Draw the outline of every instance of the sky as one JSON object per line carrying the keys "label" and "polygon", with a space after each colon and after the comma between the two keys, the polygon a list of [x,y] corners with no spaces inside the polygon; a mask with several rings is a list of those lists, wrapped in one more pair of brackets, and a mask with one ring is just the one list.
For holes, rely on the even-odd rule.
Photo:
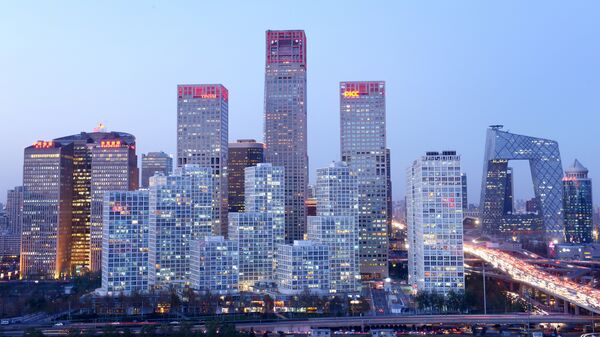
{"label": "sky", "polygon": [[[161,151],[176,153],[176,84],[223,83],[229,90],[229,139],[252,138],[262,141],[265,31],[269,29],[305,29],[307,36],[308,60],[308,142],[311,180],[317,169],[339,159],[339,82],[346,80],[386,80],[387,91],[387,143],[391,149],[393,193],[395,201],[404,197],[406,168],[426,151],[456,150],[462,157],[462,166],[469,179],[469,202],[479,202],[486,126],[501,123],[511,132],[558,140],[564,167],[576,158],[589,168],[591,178],[598,178],[593,192],[600,196],[600,163],[597,135],[600,118],[600,1],[397,1],[5,1],[0,6],[0,200],[5,200],[5,190],[21,184],[23,149],[34,142],[91,130],[100,121],[110,130],[128,132],[137,136],[138,152]],[[515,164],[515,197],[524,199],[533,195],[527,165]]]}

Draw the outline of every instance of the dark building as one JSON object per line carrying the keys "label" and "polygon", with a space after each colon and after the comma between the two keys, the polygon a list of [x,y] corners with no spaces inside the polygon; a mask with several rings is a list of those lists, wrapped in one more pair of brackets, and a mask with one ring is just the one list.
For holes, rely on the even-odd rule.
{"label": "dark building", "polygon": [[141,172],[141,188],[149,188],[149,178],[157,173],[161,173],[165,175],[170,175],[173,171],[173,158],[166,153],[162,152],[151,152],[142,155]]}
{"label": "dark building", "polygon": [[245,168],[255,166],[259,163],[264,163],[264,144],[259,143],[252,139],[241,139],[233,143],[229,143],[228,174],[228,196],[229,212],[244,212],[245,190]]}
{"label": "dark building", "polygon": [[467,183],[467,177],[466,173],[462,173],[461,176],[462,196],[462,207],[463,213],[467,211],[468,207],[468,199],[467,192],[468,194]]}
{"label": "dark building", "polygon": [[572,166],[565,170],[565,175],[563,179],[563,188],[564,194],[563,199],[564,203],[563,210],[565,229],[565,238],[567,243],[589,243],[593,242],[593,214],[592,191],[592,182],[588,175],[588,170],[576,159]]}
{"label": "dark building", "polygon": [[387,196],[387,215],[388,231],[388,235],[392,235],[391,234],[393,215],[393,207],[392,192],[391,169],[391,159],[390,150],[388,147],[386,150],[386,174]]}

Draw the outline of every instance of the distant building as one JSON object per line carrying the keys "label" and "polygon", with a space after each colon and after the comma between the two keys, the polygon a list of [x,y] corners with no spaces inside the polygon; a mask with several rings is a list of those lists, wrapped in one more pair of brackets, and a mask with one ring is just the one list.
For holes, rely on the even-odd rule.
{"label": "distant building", "polygon": [[73,144],[63,145],[53,141],[39,141],[24,149],[23,182],[23,209],[20,266],[20,278],[25,279],[57,279],[69,276],[70,272],[69,248],[71,243],[71,220],[73,184]]}
{"label": "distant building", "polygon": [[234,143],[229,143],[229,153],[227,169],[228,169],[228,202],[229,212],[244,212],[245,168],[264,162],[264,144],[258,143],[252,139],[241,139]]}
{"label": "distant building", "polygon": [[0,251],[0,256],[17,256],[20,254],[21,228],[23,209],[23,186],[18,186],[7,192],[7,202],[5,207],[6,215],[6,227],[3,228],[4,232],[1,239],[3,248]]}
{"label": "distant building", "polygon": [[208,236],[212,235],[213,225],[212,219],[213,213],[213,192],[212,188],[213,178],[210,168],[203,168],[196,165],[187,164],[176,169],[174,174],[167,176],[157,175],[150,178],[150,192],[149,261],[151,268],[149,280],[150,285],[159,289],[167,289],[171,287],[180,288],[191,285],[191,241],[196,240],[201,240]]}
{"label": "distant building", "polygon": [[386,145],[386,122],[385,83],[381,81],[362,81],[358,82],[341,82],[340,86],[341,158],[357,176],[359,189],[359,229],[360,237],[359,242],[360,250],[361,274],[364,279],[380,279],[388,276],[388,211],[390,207],[388,196],[391,185],[388,172],[389,154]]}
{"label": "distant building", "polygon": [[141,182],[141,188],[148,188],[149,184],[149,178],[157,173],[161,173],[164,175],[170,175],[173,171],[173,158],[169,155],[163,152],[151,152],[142,155]]}
{"label": "distant building", "polygon": [[462,201],[463,213],[467,212],[468,206],[468,196],[467,181],[467,177],[466,173],[461,173],[461,184],[462,192],[461,190],[462,196]]}
{"label": "distant building", "polygon": [[465,289],[463,241],[462,186],[460,156],[454,151],[445,151],[441,152],[430,152],[413,162],[407,173],[407,196],[408,238],[409,250],[408,254],[409,282],[415,291],[434,291],[440,294],[445,294],[451,291],[459,291]]}
{"label": "distant building", "polygon": [[192,241],[192,257],[191,261],[192,277],[192,282],[191,287],[199,291],[203,291],[221,295],[226,294],[238,293],[238,266],[239,262],[238,247],[238,241],[226,240],[221,236],[208,236],[203,239]]}
{"label": "distant building", "polygon": [[308,180],[307,125],[307,42],[305,32],[301,30],[268,30],[266,34],[265,57],[266,57],[265,68],[264,113],[265,123],[264,127],[265,161],[279,167],[283,167],[285,171],[285,238],[288,243],[302,239],[306,231],[306,215],[305,202]]}
{"label": "distant building", "polygon": [[576,159],[573,164],[565,170],[565,175],[563,179],[563,189],[564,193],[563,198],[563,211],[565,231],[565,238],[567,243],[593,243],[593,213],[592,190],[592,182],[588,175],[588,170]]}
{"label": "distant building", "polygon": [[110,295],[130,294],[134,292],[145,292],[149,290],[149,273],[154,271],[149,264],[149,193],[146,189],[138,191],[111,191],[104,193],[103,239],[102,254],[102,283],[101,292]]}
{"label": "distant building", "polygon": [[297,240],[292,244],[281,244],[277,246],[277,265],[276,276],[279,293],[289,295],[297,295],[307,290],[313,293],[321,295],[329,293],[330,288],[329,257],[329,249],[327,245],[307,240]]}
{"label": "distant building", "polygon": [[178,85],[177,116],[177,166],[182,166],[188,164],[196,164],[202,167],[208,167],[212,169],[213,180],[213,234],[227,236],[227,216],[228,212],[227,177],[226,169],[228,161],[228,90],[222,84],[200,84],[196,85]]}

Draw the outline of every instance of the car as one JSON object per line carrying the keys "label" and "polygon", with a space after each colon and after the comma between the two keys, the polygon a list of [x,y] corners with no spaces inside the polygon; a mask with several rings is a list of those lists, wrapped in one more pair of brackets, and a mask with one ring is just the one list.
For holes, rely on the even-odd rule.
{"label": "car", "polygon": [[0,323],[0,325],[8,325],[11,323],[7,320],[1,320]]}
{"label": "car", "polygon": [[64,326],[64,323],[60,322],[56,323],[55,322],[54,326]]}

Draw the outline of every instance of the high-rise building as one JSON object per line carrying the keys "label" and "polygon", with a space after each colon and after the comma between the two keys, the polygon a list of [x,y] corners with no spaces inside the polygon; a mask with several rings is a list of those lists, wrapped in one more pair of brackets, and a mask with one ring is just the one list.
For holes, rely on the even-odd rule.
{"label": "high-rise building", "polygon": [[[502,130],[502,125],[493,125],[487,131],[481,198],[482,218],[482,228],[485,234],[496,236],[513,236],[522,237],[526,235],[532,239],[543,241],[547,244],[564,241],[564,229],[561,212],[563,205],[562,180],[563,175],[558,142],[551,140],[514,134]],[[534,193],[539,205],[540,212],[534,221],[527,220],[531,225],[523,226],[519,218],[512,210],[512,170],[508,165],[509,160],[527,160],[531,169]]]}
{"label": "high-rise building", "polygon": [[102,283],[101,292],[110,295],[130,294],[134,292],[145,292],[149,290],[149,272],[152,271],[149,264],[149,248],[148,244],[149,228],[149,194],[147,190],[137,191],[108,191],[104,193],[103,220],[102,275]]}
{"label": "high-rise building", "polygon": [[241,139],[234,143],[229,143],[228,164],[227,163],[228,173],[228,202],[229,212],[243,212],[244,208],[245,168],[264,162],[264,144],[258,143],[252,139]]}
{"label": "high-rise building", "polygon": [[297,295],[307,290],[313,293],[321,295],[329,293],[330,289],[329,256],[329,247],[325,244],[318,243],[308,240],[297,240],[292,244],[281,244],[277,246],[277,265],[276,276],[278,291],[283,294],[290,295]]}
{"label": "high-rise building", "polygon": [[461,180],[462,192],[461,190],[462,196],[462,200],[463,214],[467,211],[468,207],[468,198],[467,181],[467,177],[466,173],[461,173]]}
{"label": "high-rise building", "polygon": [[135,137],[129,134],[113,132],[104,136],[97,146],[94,146],[91,150],[91,169],[90,194],[91,198],[90,223],[90,259],[89,266],[90,270],[94,272],[100,270],[102,263],[102,250],[103,216],[104,192],[109,191],[125,191],[136,190],[139,185],[139,173],[137,161]]}
{"label": "high-rise building", "polygon": [[317,182],[315,188],[317,204],[317,215],[308,217],[308,239],[328,246],[329,252],[330,291],[334,293],[345,293],[356,292],[360,290],[359,250],[358,239],[358,188],[356,176],[344,162],[335,162],[328,167],[317,170]]}
{"label": "high-rise building", "polygon": [[73,184],[73,144],[63,145],[53,141],[39,141],[24,149],[23,184],[23,205],[20,268],[20,278],[25,279],[56,279],[70,275],[69,252],[71,237],[71,216]]}
{"label": "high-rise building", "polygon": [[202,167],[211,167],[213,176],[213,234],[227,236],[227,215],[228,211],[227,174],[228,150],[228,91],[222,84],[201,84],[197,85],[178,85],[177,118],[177,165],[196,164]]}
{"label": "high-rise building", "polygon": [[173,158],[166,153],[162,152],[151,152],[142,155],[141,174],[141,188],[148,188],[149,184],[149,178],[157,173],[161,173],[164,175],[170,175],[173,171]]}
{"label": "high-rise building", "polygon": [[152,287],[165,289],[173,286],[179,288],[191,285],[191,240],[201,240],[212,234],[213,226],[213,176],[210,168],[205,168],[190,164],[177,168],[173,174],[168,176],[156,175],[150,178],[150,199],[149,262],[152,267],[149,276],[149,282]]}
{"label": "high-rise building", "polygon": [[23,209],[23,186],[18,186],[7,192],[6,215],[6,228],[2,239],[3,243],[3,248],[0,252],[0,256],[18,256],[20,253],[21,229]]}
{"label": "high-rise building", "polygon": [[460,156],[454,151],[443,152],[430,152],[413,162],[407,173],[407,212],[409,253],[408,251],[409,282],[415,291],[437,292],[439,294],[445,294],[451,291],[465,290],[464,270],[463,235],[462,186]]}
{"label": "high-rise building", "polygon": [[388,277],[388,198],[388,156],[386,145],[386,124],[385,83],[378,81],[373,82],[340,82],[341,149],[342,160],[348,164],[352,172],[357,175],[359,195],[359,228],[360,236],[359,240],[360,252],[361,275],[366,279]]}
{"label": "high-rise building", "polygon": [[192,277],[192,283],[191,287],[196,290],[220,295],[238,293],[238,270],[239,258],[238,245],[237,241],[230,240],[226,240],[221,236],[208,236],[203,239],[192,241],[192,257],[191,261]]}
{"label": "high-rise building", "polygon": [[391,169],[391,155],[390,150],[388,147],[386,150],[386,174],[387,196],[387,217],[388,235],[391,235],[392,227],[391,229],[393,217],[393,205],[392,192]]}
{"label": "high-rise building", "polygon": [[307,79],[306,36],[303,30],[294,30],[274,31],[268,30],[266,34],[265,88],[264,109],[265,124],[264,129],[264,140],[266,147],[265,157],[267,162],[285,168],[285,227],[285,236],[288,243],[302,239],[306,231],[306,215],[305,202],[308,180],[307,127]]}
{"label": "high-rise building", "polygon": [[563,179],[563,187],[564,193],[563,198],[564,204],[563,208],[565,232],[565,238],[567,243],[589,243],[593,242],[593,214],[592,191],[592,182],[588,175],[588,170],[576,159],[573,164],[565,170],[565,175]]}
{"label": "high-rise building", "polygon": [[285,220],[285,172],[284,168],[275,166],[269,163],[260,163],[255,166],[246,168],[245,171],[245,212],[266,213],[272,217],[273,225],[273,235],[274,245],[285,242],[284,232]]}
{"label": "high-rise building", "polygon": [[239,261],[239,289],[242,291],[248,291],[255,283],[273,281],[274,277],[275,260],[274,256],[275,252],[274,227],[273,215],[266,212],[247,212],[243,213],[229,213],[229,238],[238,243]]}

